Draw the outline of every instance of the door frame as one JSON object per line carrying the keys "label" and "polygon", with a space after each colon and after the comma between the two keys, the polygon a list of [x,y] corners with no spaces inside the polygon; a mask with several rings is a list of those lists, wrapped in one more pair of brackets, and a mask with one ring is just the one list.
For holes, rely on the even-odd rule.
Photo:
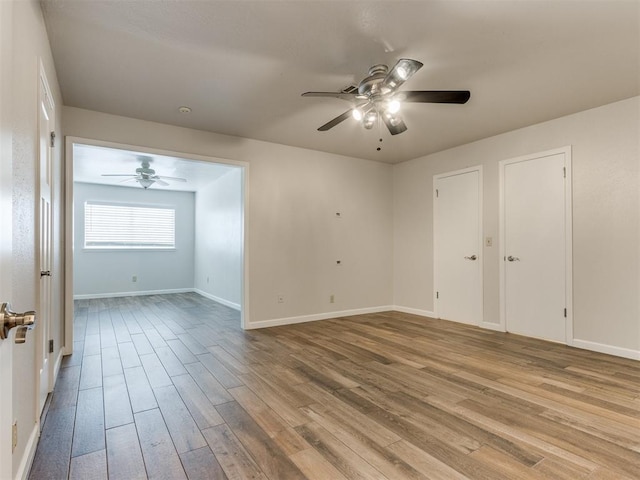
{"label": "door frame", "polygon": [[[52,337],[51,333],[53,290],[52,281],[48,279],[48,309],[43,309],[42,301],[43,283],[41,274],[42,258],[42,217],[45,213],[42,210],[41,200],[42,174],[41,170],[42,162],[40,157],[42,150],[40,143],[42,139],[42,133],[48,140],[50,133],[55,131],[56,107],[41,58],[39,62],[37,108],[38,106],[38,158],[37,175],[36,238],[38,243],[36,251],[36,263],[35,268],[37,311],[40,315],[36,326],[37,334],[35,339],[36,343],[36,418],[39,424],[41,414],[40,401],[42,394],[41,376],[40,371],[46,363],[46,386],[47,394],[53,390],[54,380],[54,361],[48,348],[43,348],[44,344]],[[52,269],[53,229],[53,214],[52,207],[54,203],[53,173],[53,147],[47,142],[47,148],[50,156],[49,173],[49,236],[48,241],[50,269]],[[51,117],[48,124],[48,132],[40,132],[40,109],[43,102],[49,103]],[[48,310],[48,318],[43,322],[42,312]]]}
{"label": "door frame", "polygon": [[[437,197],[436,182],[440,179],[478,171],[478,259],[480,272],[480,283],[481,297],[479,319],[477,326],[486,326],[484,319],[484,260],[483,237],[483,165],[477,165],[470,167],[434,175],[433,178],[432,196],[433,212],[433,269],[433,296],[434,314],[437,319],[440,313],[438,306],[439,302],[437,296],[437,282],[438,276],[436,259],[438,255],[438,245],[436,239],[436,228],[438,215],[437,210]],[[495,325],[491,324],[491,328],[495,328]]]}
{"label": "door frame", "polygon": [[66,136],[65,141],[65,282],[65,355],[73,353],[74,296],[73,291],[73,264],[74,260],[73,249],[74,228],[73,205],[74,198],[73,191],[73,144],[79,144],[125,150],[131,150],[152,155],[160,155],[176,157],[181,159],[212,163],[222,164],[241,168],[242,210],[242,270],[241,295],[241,327],[244,331],[250,323],[249,300],[249,181],[250,167],[249,162],[232,160],[189,153],[166,150],[78,137]]}
{"label": "door frame", "polygon": [[526,155],[499,161],[499,256],[501,264],[499,271],[500,323],[501,331],[507,331],[506,316],[506,269],[505,192],[505,169],[507,165],[560,154],[564,154],[565,166],[564,215],[565,227],[565,303],[567,311],[565,322],[565,344],[573,346],[573,288],[572,275],[573,271],[572,262],[572,148],[570,144],[564,147]]}

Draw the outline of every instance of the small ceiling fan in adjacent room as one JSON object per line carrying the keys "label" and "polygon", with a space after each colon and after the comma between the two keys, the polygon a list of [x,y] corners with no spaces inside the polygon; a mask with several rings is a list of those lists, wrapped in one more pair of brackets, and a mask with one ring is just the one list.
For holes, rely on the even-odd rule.
{"label": "small ceiling fan in adjacent room", "polygon": [[183,178],[156,175],[155,170],[150,168],[150,164],[152,160],[148,157],[141,156],[137,158],[141,161],[141,166],[135,170],[135,174],[103,174],[100,176],[109,177],[130,177],[123,180],[121,183],[132,181],[137,181],[145,190],[155,183],[162,186],[169,186],[170,184],[165,180],[181,182],[187,182],[187,180]]}
{"label": "small ceiling fan in adjacent room", "polygon": [[361,81],[358,86],[351,86],[339,92],[306,92],[301,96],[310,97],[333,97],[351,102],[353,107],[320,127],[318,131],[327,131],[350,117],[360,121],[365,129],[370,129],[381,120],[393,136],[408,130],[399,112],[403,103],[438,103],[465,104],[470,98],[470,91],[398,91],[398,88],[423,66],[421,62],[410,59],[400,59],[390,71],[387,65],[373,65],[368,72],[368,76]]}

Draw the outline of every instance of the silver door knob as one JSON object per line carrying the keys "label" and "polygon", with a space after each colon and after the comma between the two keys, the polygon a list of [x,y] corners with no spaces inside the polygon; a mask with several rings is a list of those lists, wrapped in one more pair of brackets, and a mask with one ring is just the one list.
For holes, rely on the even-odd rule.
{"label": "silver door knob", "polygon": [[465,256],[464,258],[468,260],[474,261],[478,258],[477,257],[475,254],[470,256]]}
{"label": "silver door knob", "polygon": [[521,260],[517,257],[512,256],[508,256],[507,259],[510,262],[519,261]]}
{"label": "silver door knob", "polygon": [[27,330],[33,329],[35,322],[35,311],[29,311],[22,313],[16,313],[11,310],[9,303],[2,303],[0,310],[0,339],[4,339],[7,338],[11,329],[17,328],[15,343],[25,343]]}

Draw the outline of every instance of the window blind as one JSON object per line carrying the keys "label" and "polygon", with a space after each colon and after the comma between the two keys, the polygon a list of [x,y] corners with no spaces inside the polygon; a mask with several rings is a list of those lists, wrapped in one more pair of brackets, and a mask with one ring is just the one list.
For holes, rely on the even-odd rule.
{"label": "window blind", "polygon": [[85,202],[85,231],[84,242],[85,248],[127,248],[154,249],[175,248],[175,209],[171,208],[127,205],[92,202]]}

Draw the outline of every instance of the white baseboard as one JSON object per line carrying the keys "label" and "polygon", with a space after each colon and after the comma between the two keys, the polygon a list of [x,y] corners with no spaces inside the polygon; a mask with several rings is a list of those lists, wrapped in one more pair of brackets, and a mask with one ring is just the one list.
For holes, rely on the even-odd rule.
{"label": "white baseboard", "polygon": [[247,329],[254,329],[278,326],[309,322],[336,318],[348,316],[384,312],[395,310],[393,306],[379,306],[377,307],[373,307],[340,311],[327,312],[325,313],[300,316],[275,319],[252,322],[244,327]]}
{"label": "white baseboard", "polygon": [[401,306],[396,305],[391,308],[395,311],[426,317],[433,318],[437,318],[434,312],[430,311]]}
{"label": "white baseboard", "polygon": [[583,340],[573,339],[572,346],[579,348],[612,355],[635,360],[640,360],[640,351],[636,350],[619,347]]}
{"label": "white baseboard", "polygon": [[194,292],[194,288],[179,288],[177,289],[169,289],[157,290],[143,291],[121,292],[104,293],[94,294],[74,294],[74,300],[119,297],[135,296],[156,295]]}
{"label": "white baseboard", "polygon": [[500,324],[488,322],[481,322],[479,326],[483,328],[500,332],[505,332],[505,331],[504,327]]}
{"label": "white baseboard", "polygon": [[216,302],[229,307],[238,311],[241,311],[241,305],[237,303],[232,302],[216,296],[196,288],[192,290],[194,292],[202,296],[212,300]]}
{"label": "white baseboard", "polygon": [[[625,358],[636,360],[640,360],[640,351],[636,350],[619,347],[583,340],[573,339],[568,345],[574,347]],[[427,317],[436,318],[435,312],[400,306],[392,306],[393,310]],[[485,322],[481,322],[480,327],[501,332],[505,331],[502,325],[494,323]]]}
{"label": "white baseboard", "polygon": [[20,462],[15,479],[27,480],[36,451],[39,437],[39,424],[35,423],[33,428],[29,437],[23,457]]}
{"label": "white baseboard", "polygon": [[58,377],[59,371],[61,367],[61,363],[63,358],[64,352],[64,348],[60,348],[58,352],[58,355],[54,363],[53,373],[52,386],[52,391],[55,386],[56,381]]}

